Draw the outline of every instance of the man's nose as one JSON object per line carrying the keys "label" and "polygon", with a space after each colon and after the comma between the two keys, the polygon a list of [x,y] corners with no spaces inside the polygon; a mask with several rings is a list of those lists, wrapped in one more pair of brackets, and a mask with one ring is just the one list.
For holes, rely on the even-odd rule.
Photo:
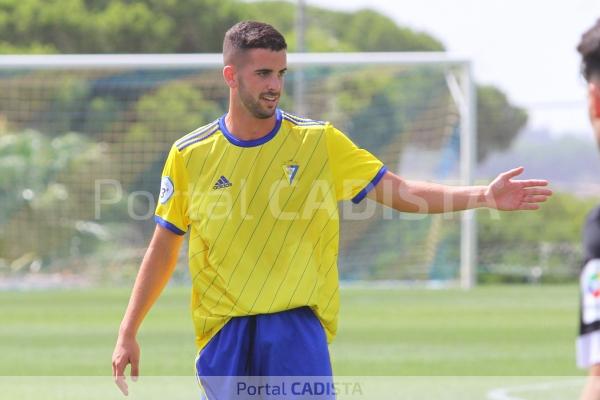
{"label": "man's nose", "polygon": [[268,82],[268,87],[266,88],[270,91],[275,92],[280,92],[283,85],[283,78],[279,76],[273,76]]}

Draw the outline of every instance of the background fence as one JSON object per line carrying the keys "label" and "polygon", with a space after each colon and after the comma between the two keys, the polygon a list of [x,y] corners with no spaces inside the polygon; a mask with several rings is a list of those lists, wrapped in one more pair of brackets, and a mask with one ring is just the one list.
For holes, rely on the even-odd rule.
{"label": "background fence", "polygon": [[[0,268],[4,276],[43,272],[84,275],[91,278],[130,277],[138,266],[154,226],[152,218],[163,163],[170,145],[184,134],[217,118],[227,110],[228,95],[219,69],[214,61],[201,63],[185,56],[178,65],[167,54],[147,64],[136,57],[120,57],[128,65],[118,65],[108,57],[88,56],[71,65],[59,57],[34,57],[30,63],[10,66],[5,62],[0,73]],[[287,75],[289,95],[282,97],[281,108],[292,111],[303,109],[311,118],[331,121],[359,144],[379,156],[391,170],[408,178],[450,183],[461,181],[461,132],[473,114],[461,100],[461,88],[468,76],[461,61],[431,63],[436,54],[429,54],[426,63],[407,56],[405,62],[319,64],[319,55],[304,55],[313,63]],[[459,214],[428,216],[394,213],[368,203],[355,206],[343,204],[340,261],[341,279],[352,280],[451,281],[459,278],[461,262],[461,241],[465,242],[465,225]],[[519,226],[532,224],[520,214],[508,218],[497,213],[485,213],[480,220],[479,272],[482,279],[538,281],[547,276],[557,279],[574,278],[579,260],[579,248],[572,232],[560,239],[523,236]],[[463,265],[470,248],[462,249]],[[304,104],[294,104],[293,98],[303,98]],[[360,218],[343,218],[360,212]],[[292,84],[301,78],[303,86]]]}

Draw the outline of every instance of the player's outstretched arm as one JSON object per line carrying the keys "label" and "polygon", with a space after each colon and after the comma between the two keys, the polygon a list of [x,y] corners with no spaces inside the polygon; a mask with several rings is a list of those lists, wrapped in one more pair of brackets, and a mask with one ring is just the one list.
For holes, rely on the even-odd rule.
{"label": "player's outstretched arm", "polygon": [[524,168],[520,167],[500,174],[488,186],[450,186],[427,182],[405,180],[394,174],[387,172],[373,190],[369,192],[368,197],[396,210],[404,212],[421,213],[439,213],[486,207],[505,211],[526,210],[535,210],[539,208],[539,203],[544,202],[552,195],[552,191],[546,188],[549,183],[545,180],[518,180],[512,179],[522,173]]}
{"label": "player's outstretched arm", "polygon": [[124,371],[127,365],[131,363],[131,377],[135,381],[139,374],[139,362],[140,350],[135,336],[143,319],[160,294],[173,273],[183,238],[162,227],[158,224],[154,233],[139,270],[125,314],[120,326],[117,342],[112,357],[112,368],[113,376],[117,385],[124,395],[128,395],[128,387],[125,381]]}

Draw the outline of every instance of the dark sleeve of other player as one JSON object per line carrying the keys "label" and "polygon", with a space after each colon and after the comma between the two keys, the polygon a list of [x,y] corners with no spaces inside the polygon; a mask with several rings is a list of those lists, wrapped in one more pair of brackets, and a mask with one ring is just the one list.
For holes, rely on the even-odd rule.
{"label": "dark sleeve of other player", "polygon": [[[583,230],[583,254],[582,277],[586,270],[593,265],[588,265],[593,260],[600,260],[600,205],[591,211],[587,216]],[[586,323],[585,324],[581,309],[580,316],[580,335],[597,331],[600,331],[600,319],[590,323]],[[581,291],[582,295],[591,289],[583,286],[587,286],[586,279],[581,279]]]}
{"label": "dark sleeve of other player", "polygon": [[600,259],[600,206],[598,206],[589,213],[586,220],[583,232],[583,239],[584,261],[586,263],[592,259]]}

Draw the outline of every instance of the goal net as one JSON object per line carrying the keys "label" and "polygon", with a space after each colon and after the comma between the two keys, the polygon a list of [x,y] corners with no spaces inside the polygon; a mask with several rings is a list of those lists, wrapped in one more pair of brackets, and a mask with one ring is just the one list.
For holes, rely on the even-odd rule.
{"label": "goal net", "polygon": [[[0,56],[0,271],[16,274],[39,271],[113,276],[134,273],[153,230],[153,213],[158,193],[161,170],[170,145],[181,136],[227,112],[228,92],[221,76],[221,55]],[[407,178],[449,183],[470,183],[471,177],[474,121],[469,62],[442,54],[372,53],[368,54],[290,54],[285,96],[280,100],[282,109],[314,119],[330,121],[360,145],[378,156],[390,170]],[[472,214],[429,216],[395,213],[367,201],[357,205],[341,203],[340,276],[349,281],[458,281],[469,284],[474,251]]]}

